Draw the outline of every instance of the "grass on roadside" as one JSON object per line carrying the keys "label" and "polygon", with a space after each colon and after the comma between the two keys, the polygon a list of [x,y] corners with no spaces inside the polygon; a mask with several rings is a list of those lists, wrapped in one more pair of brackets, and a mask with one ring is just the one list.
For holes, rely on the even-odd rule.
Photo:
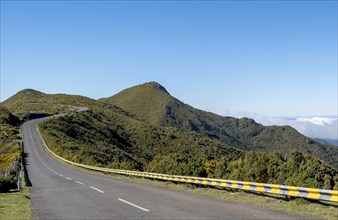
{"label": "grass on roadside", "polygon": [[31,188],[27,187],[27,183],[25,178],[23,176],[24,171],[22,171],[21,175],[23,180],[22,185],[22,189],[21,191],[15,190],[11,190],[10,192],[4,193],[0,193],[0,219],[8,220],[23,219],[31,219],[31,215],[32,211],[31,206]]}
{"label": "grass on roadside", "polygon": [[8,193],[0,193],[0,219],[31,219],[31,210],[30,189],[24,187],[22,191],[12,191]]}

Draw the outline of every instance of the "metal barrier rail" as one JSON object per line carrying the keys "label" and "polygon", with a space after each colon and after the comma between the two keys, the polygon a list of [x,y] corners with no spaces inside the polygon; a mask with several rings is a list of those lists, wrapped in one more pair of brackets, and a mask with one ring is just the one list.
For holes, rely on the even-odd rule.
{"label": "metal barrier rail", "polygon": [[20,157],[15,156],[15,157],[12,163],[7,167],[5,171],[4,176],[7,177],[13,176],[13,174],[11,174],[14,170],[15,174],[15,181],[17,188],[17,190],[21,191],[22,190],[22,186],[21,177],[23,169],[23,152],[22,141],[20,142],[21,148],[22,153],[21,153]]}
{"label": "metal barrier rail", "polygon": [[38,127],[36,127],[41,140],[43,144],[50,153],[56,157],[70,164],[80,167],[96,171],[127,175],[144,177],[147,178],[163,180],[183,183],[187,183],[224,188],[240,189],[241,190],[259,192],[275,194],[283,195],[293,197],[299,197],[316,200],[320,200],[333,202],[338,203],[338,190],[329,190],[313,188],[307,188],[301,187],[272,184],[250,182],[230,180],[218,179],[185,176],[171,175],[155,173],[144,172],[125,170],[113,169],[91,166],[73,162],[65,159],[59,156],[50,150],[43,139],[39,130]]}

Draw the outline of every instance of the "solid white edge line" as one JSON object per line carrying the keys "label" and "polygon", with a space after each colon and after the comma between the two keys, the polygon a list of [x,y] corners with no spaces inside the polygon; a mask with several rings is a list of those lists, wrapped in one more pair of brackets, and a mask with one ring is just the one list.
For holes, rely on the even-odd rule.
{"label": "solid white edge line", "polygon": [[74,181],[79,184],[84,185],[84,183],[78,181]]}
{"label": "solid white edge line", "polygon": [[92,186],[88,186],[91,188],[101,193],[103,193],[105,192]]}
{"label": "solid white edge line", "polygon": [[118,198],[118,200],[132,206],[142,210],[146,212],[149,212],[150,210],[144,208],[129,202],[120,198]]}

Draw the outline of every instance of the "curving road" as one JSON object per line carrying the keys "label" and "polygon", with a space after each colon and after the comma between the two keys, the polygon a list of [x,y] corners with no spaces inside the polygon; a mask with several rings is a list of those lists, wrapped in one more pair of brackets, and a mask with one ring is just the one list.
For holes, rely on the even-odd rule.
{"label": "curving road", "polygon": [[187,192],[176,191],[138,183],[125,182],[104,176],[91,174],[79,171],[59,163],[50,157],[42,145],[35,127],[38,122],[46,119],[35,119],[23,124],[22,129],[25,152],[27,155],[27,166],[28,176],[32,185],[32,218],[35,219],[305,219],[303,217],[234,202],[221,201],[216,199],[192,194]]}

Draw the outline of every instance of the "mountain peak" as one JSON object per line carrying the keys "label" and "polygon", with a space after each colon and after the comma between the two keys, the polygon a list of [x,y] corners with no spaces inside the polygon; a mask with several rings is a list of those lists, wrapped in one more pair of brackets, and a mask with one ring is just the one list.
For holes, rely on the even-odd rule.
{"label": "mountain peak", "polygon": [[22,94],[30,96],[33,95],[38,95],[45,94],[41,92],[33,89],[27,88],[25,89],[24,89],[18,92],[17,94]]}
{"label": "mountain peak", "polygon": [[153,81],[149,82],[147,82],[139,86],[144,87],[151,87],[149,88],[157,89],[170,95],[170,94],[162,85],[157,82]]}
{"label": "mountain peak", "polygon": [[135,86],[126,89],[122,91],[117,94],[107,98],[100,99],[101,101],[110,103],[117,106],[121,106],[121,108],[125,109],[141,118],[151,121],[156,119],[156,122],[165,116],[163,112],[166,105],[171,102],[177,102],[177,100],[169,94],[169,93],[163,86],[156,82],[152,81],[153,82],[148,82]]}
{"label": "mountain peak", "polygon": [[33,89],[27,88],[28,89],[24,89],[18,92],[14,95],[10,97],[1,104],[7,105],[7,106],[10,110],[10,106],[15,103],[18,102],[22,102],[22,100],[27,99],[28,99],[31,101],[35,101],[39,98],[45,94],[41,92]]}

